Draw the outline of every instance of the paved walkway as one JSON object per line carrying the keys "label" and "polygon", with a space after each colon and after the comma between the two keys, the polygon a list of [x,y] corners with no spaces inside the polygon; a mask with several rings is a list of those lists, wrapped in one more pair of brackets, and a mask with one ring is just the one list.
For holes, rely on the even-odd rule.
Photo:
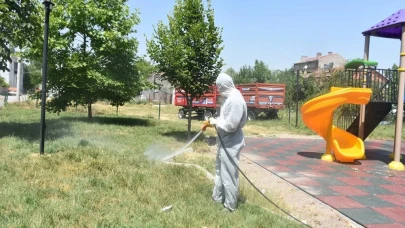
{"label": "paved walkway", "polygon": [[[392,142],[382,141],[366,141],[366,152],[367,160],[362,160],[349,164],[323,161],[319,160],[325,149],[325,141],[318,139],[261,138],[246,138],[247,147],[241,153],[267,169],[337,210],[358,223],[366,227],[405,227],[405,171],[401,172],[389,170],[387,165],[391,160],[388,156],[394,148]],[[405,158],[405,150],[402,150],[403,157]],[[401,162],[405,163],[404,158]]]}

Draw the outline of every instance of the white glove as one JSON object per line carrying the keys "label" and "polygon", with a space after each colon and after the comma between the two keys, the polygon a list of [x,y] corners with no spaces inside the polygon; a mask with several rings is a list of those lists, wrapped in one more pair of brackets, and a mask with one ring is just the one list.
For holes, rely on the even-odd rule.
{"label": "white glove", "polygon": [[217,123],[217,119],[216,119],[212,117],[208,119],[210,120],[209,121],[210,125],[215,126]]}

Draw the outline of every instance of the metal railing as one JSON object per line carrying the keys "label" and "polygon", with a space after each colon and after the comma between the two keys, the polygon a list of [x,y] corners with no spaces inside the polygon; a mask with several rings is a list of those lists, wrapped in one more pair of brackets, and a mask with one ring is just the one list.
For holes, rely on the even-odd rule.
{"label": "metal railing", "polygon": [[[371,102],[380,102],[395,103],[397,102],[398,86],[398,75],[399,75],[397,70],[383,69],[365,68],[367,69],[347,69],[341,73],[340,78],[340,84],[335,86],[345,87],[349,87],[362,88],[365,83],[366,88],[372,88],[372,93]],[[335,112],[334,125],[340,128],[344,129],[348,129],[352,122],[356,119],[360,112],[360,108],[359,105],[346,104],[338,108]]]}
{"label": "metal railing", "polygon": [[347,130],[360,113],[360,105],[347,104],[343,105],[336,110],[335,109],[334,118],[334,125],[342,129]]}
{"label": "metal railing", "polygon": [[355,70],[349,69],[345,70],[341,75],[341,82],[342,86],[347,87],[355,87],[359,88],[363,87],[364,82],[366,87],[372,89],[372,97],[371,101],[388,102],[392,103],[397,101],[398,81],[398,70],[380,69],[372,69],[359,69]]}

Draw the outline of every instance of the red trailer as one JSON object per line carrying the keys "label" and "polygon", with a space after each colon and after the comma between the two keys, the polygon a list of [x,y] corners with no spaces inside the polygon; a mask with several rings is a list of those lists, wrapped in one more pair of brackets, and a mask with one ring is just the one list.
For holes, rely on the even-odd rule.
{"label": "red trailer", "polygon": [[[205,120],[206,120],[214,115],[216,111],[217,105],[217,99],[220,99],[220,94],[216,87],[217,86],[212,86],[211,88],[210,86],[210,91],[206,92],[200,99],[194,99],[193,102],[192,107],[192,111],[193,111],[200,115],[202,114],[203,115]],[[176,90],[175,97],[175,106],[180,106],[184,107],[180,109],[178,113],[178,118],[182,119],[183,117],[184,119],[187,114],[188,110],[187,103],[185,96],[181,93],[177,91]]]}
{"label": "red trailer", "polygon": [[240,84],[237,86],[241,87],[241,92],[246,102],[248,110],[248,119],[252,120],[256,119],[257,115],[263,111],[268,117],[276,117],[279,110],[284,108],[285,92],[285,84],[256,83],[250,83],[248,84]]}
{"label": "red trailer", "polygon": [[[266,115],[270,117],[277,116],[278,110],[284,107],[285,91],[285,84],[254,83],[250,83],[248,84],[240,84],[236,86],[241,92],[246,102],[248,110],[248,119],[252,120],[256,119],[257,115],[262,112],[266,113]],[[219,91],[217,90],[216,86],[212,86],[209,92],[205,93],[200,99],[193,99],[192,110],[198,114],[203,115],[205,120],[213,116],[217,112],[219,112],[220,105],[216,103],[220,98],[221,100]],[[186,117],[188,111],[186,98],[179,92],[175,92],[175,106],[182,106],[178,113],[178,117],[181,119]]]}

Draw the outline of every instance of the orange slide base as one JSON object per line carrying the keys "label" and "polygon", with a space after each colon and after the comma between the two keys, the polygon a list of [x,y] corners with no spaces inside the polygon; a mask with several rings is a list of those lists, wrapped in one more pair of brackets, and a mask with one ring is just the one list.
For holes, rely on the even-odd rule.
{"label": "orange slide base", "polygon": [[372,93],[371,89],[365,88],[346,88],[332,87],[330,93],[317,97],[305,103],[301,108],[302,119],[305,125],[312,130],[325,139],[327,145],[325,155],[330,155],[332,150],[336,160],[340,162],[354,162],[354,160],[364,158],[365,149],[363,140],[342,129],[332,125],[334,110],[341,105],[346,104],[366,104],[369,102]]}

